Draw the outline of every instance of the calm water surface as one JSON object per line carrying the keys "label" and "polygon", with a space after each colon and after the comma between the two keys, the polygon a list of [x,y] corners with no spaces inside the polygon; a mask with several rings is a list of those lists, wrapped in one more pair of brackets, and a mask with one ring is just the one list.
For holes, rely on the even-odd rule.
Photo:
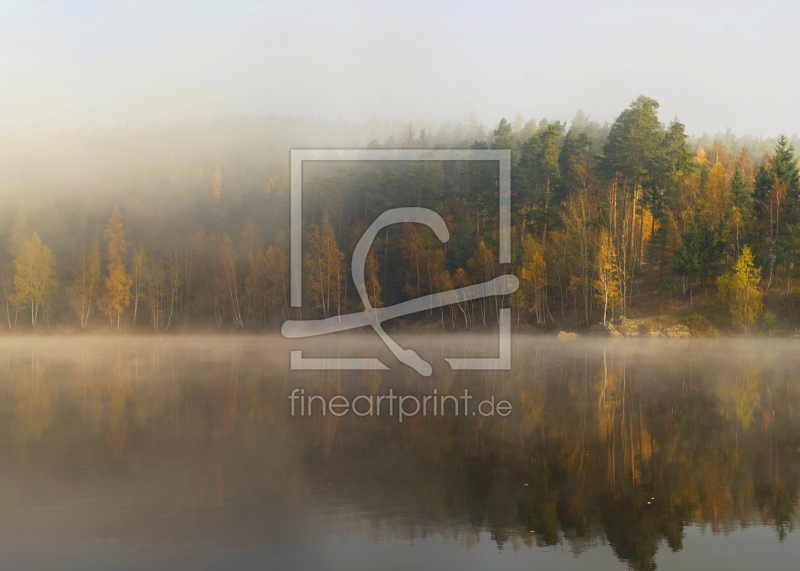
{"label": "calm water surface", "polygon": [[[614,569],[796,569],[800,560],[800,536],[797,532],[800,477],[800,345],[794,340],[578,340],[570,342],[519,336],[514,340],[512,372],[451,372],[442,357],[493,355],[497,336],[410,336],[400,342],[431,361],[435,374],[427,379],[398,363],[368,334],[303,345],[273,337],[0,338],[0,568],[27,569]],[[288,396],[295,387],[321,396],[400,395],[463,394],[511,402],[510,416],[418,416],[398,422],[397,416],[324,415],[292,416]],[[308,356],[377,356],[393,370],[381,372],[289,371],[289,350],[302,348]]]}

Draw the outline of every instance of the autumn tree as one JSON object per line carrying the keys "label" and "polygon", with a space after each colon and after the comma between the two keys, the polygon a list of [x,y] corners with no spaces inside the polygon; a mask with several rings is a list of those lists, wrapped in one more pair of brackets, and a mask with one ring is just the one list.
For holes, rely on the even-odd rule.
{"label": "autumn tree", "polygon": [[129,305],[131,296],[130,291],[132,281],[125,269],[122,258],[127,249],[121,214],[118,207],[115,207],[107,223],[104,235],[107,247],[108,272],[104,282],[103,295],[101,299],[100,308],[109,318],[112,324],[116,318],[118,330],[121,313]]}
{"label": "autumn tree", "polygon": [[101,255],[97,241],[93,241],[89,253],[82,244],[78,266],[74,270],[73,282],[69,289],[70,302],[79,320],[81,328],[85,329],[97,302],[100,285],[101,271]]}
{"label": "autumn tree", "polygon": [[380,263],[376,251],[373,249],[367,256],[365,263],[365,287],[367,295],[370,301],[370,305],[374,308],[383,307],[380,296],[382,289],[379,279]]}
{"label": "autumn tree", "polygon": [[313,306],[321,311],[324,317],[340,313],[343,296],[343,263],[344,255],[339,248],[326,210],[320,225],[312,225],[309,232],[309,244],[306,264],[309,278],[309,289]]}
{"label": "autumn tree", "polygon": [[763,293],[760,287],[760,269],[754,266],[754,259],[749,246],[743,246],[741,254],[737,260],[732,273],[727,273],[719,278],[717,285],[720,296],[727,304],[735,326],[743,330],[748,330],[755,322],[762,310],[763,306],[762,299]]}
{"label": "autumn tree", "polygon": [[616,260],[616,253],[610,238],[607,232],[603,231],[600,236],[597,256],[595,262],[595,274],[596,278],[594,285],[596,292],[595,296],[603,306],[603,323],[605,324],[607,320],[608,307],[615,308],[619,300],[620,292],[617,275]]}
{"label": "autumn tree", "polygon": [[521,310],[535,314],[537,323],[542,326],[545,321],[546,299],[546,265],[539,243],[529,234],[523,243],[519,274],[518,306]]}
{"label": "autumn tree", "polygon": [[[381,248],[381,242],[376,240],[372,245],[367,255],[364,266],[364,290],[370,302],[371,308],[377,308],[382,306],[381,296],[382,288],[379,277],[380,267],[380,260],[378,252]],[[357,244],[368,228],[365,222],[359,222],[353,229],[350,240],[350,251],[354,251]],[[363,294],[360,290],[359,297]]]}
{"label": "autumn tree", "polygon": [[[2,283],[3,293],[5,301],[6,314],[7,318],[7,323],[10,331],[14,330],[19,312],[18,308],[15,312],[15,318],[13,324],[10,315],[10,309],[13,305],[12,301],[13,293],[9,294],[10,285],[13,283],[13,277],[10,272],[5,264],[0,263],[0,280]],[[7,276],[12,277],[11,284],[8,284],[9,280]]]}
{"label": "autumn tree", "polygon": [[596,207],[591,192],[592,179],[590,166],[584,156],[573,156],[568,163],[569,170],[572,174],[573,186],[564,206],[562,217],[569,241],[568,250],[568,256],[577,270],[577,274],[570,277],[575,278],[580,288],[584,309],[584,319],[587,326],[589,322],[591,260],[589,251],[592,232],[590,226],[593,220]]}
{"label": "autumn tree", "polygon": [[[10,330],[14,330],[16,326],[19,313],[21,308],[14,303],[13,285],[14,279],[13,273],[14,269],[13,262],[9,267],[4,264],[0,264],[0,279],[2,279],[3,292],[5,300],[7,321]],[[9,239],[9,252],[14,259],[19,257],[28,238],[25,232],[26,228],[26,219],[21,208],[18,213],[14,224],[11,229]],[[13,323],[10,317],[10,308],[14,306],[15,316]]]}
{"label": "autumn tree", "polygon": [[[494,279],[498,275],[498,271],[496,257],[486,245],[484,240],[480,239],[475,253],[467,263],[475,283],[487,283]],[[492,293],[491,291],[485,291],[486,296],[479,299],[479,306],[483,324],[487,325],[487,312],[491,310],[490,304]]]}
{"label": "autumn tree", "polygon": [[611,183],[610,230],[616,248],[621,290],[621,304],[624,312],[629,294],[628,281],[636,264],[640,263],[643,250],[643,219],[637,216],[644,190],[650,183],[654,175],[654,159],[664,135],[657,114],[658,102],[646,96],[640,96],[616,119],[609,132],[608,141],[603,149],[602,169]]}
{"label": "autumn tree", "polygon": [[38,234],[34,233],[29,237],[23,238],[16,247],[18,254],[13,263],[16,274],[14,279],[15,293],[12,298],[12,302],[20,310],[25,307],[30,306],[32,328],[36,326],[41,308],[45,306],[58,284],[55,275],[55,259],[49,248],[41,242]]}

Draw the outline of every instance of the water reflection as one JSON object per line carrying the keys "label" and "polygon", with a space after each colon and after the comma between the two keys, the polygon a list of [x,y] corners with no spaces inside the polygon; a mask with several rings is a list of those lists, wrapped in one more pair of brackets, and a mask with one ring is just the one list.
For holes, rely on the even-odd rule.
{"label": "water reflection", "polygon": [[[791,341],[687,340],[620,342],[516,338],[512,372],[452,372],[440,365],[429,379],[396,365],[393,372],[289,372],[287,343],[276,338],[198,337],[151,339],[5,339],[0,347],[0,544],[16,548],[16,563],[57,566],[37,549],[47,542],[67,541],[84,546],[82,564],[132,555],[105,550],[108,545],[135,545],[153,557],[147,564],[172,568],[212,568],[249,553],[254,566],[283,560],[276,546],[296,545],[291,566],[317,566],[319,553],[303,547],[335,536],[352,548],[337,555],[344,568],[373,568],[362,559],[371,548],[391,553],[395,541],[402,540],[406,548],[392,556],[399,567],[434,558],[466,558],[459,566],[481,568],[507,550],[532,557],[549,546],[560,546],[603,569],[601,549],[612,548],[617,565],[654,570],[661,553],[681,552],[690,530],[699,526],[711,532],[693,540],[713,546],[713,535],[769,528],[777,541],[785,541],[797,521],[800,477],[799,358]],[[319,395],[383,395],[390,387],[399,394],[461,394],[465,388],[477,398],[509,399],[515,409],[508,417],[420,416],[398,423],[396,418],[319,415],[292,418],[287,397],[295,386]],[[404,343],[435,362],[442,354],[483,352],[484,338],[460,337],[407,338]],[[355,351],[392,361],[368,336],[332,340],[318,352]],[[470,559],[478,542],[502,547]],[[208,554],[190,564],[192,552]]]}

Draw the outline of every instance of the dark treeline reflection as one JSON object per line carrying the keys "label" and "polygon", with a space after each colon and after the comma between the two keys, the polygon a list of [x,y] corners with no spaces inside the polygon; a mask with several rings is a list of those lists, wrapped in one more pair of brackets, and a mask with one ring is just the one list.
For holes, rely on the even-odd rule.
{"label": "dark treeline reflection", "polygon": [[[246,547],[332,536],[384,538],[455,537],[466,549],[486,530],[500,547],[519,549],[566,543],[577,553],[607,542],[619,558],[636,569],[653,569],[658,549],[681,550],[686,527],[698,523],[716,533],[757,525],[771,526],[782,541],[796,523],[800,477],[800,391],[795,384],[799,358],[788,341],[698,340],[667,343],[516,339],[512,372],[451,372],[440,357],[490,350],[496,341],[474,336],[405,339],[435,365],[429,380],[385,357],[393,372],[289,372],[287,342],[272,338],[32,339],[5,341],[0,353],[0,524],[3,532],[78,538],[91,536],[130,542],[211,542],[224,547]],[[509,399],[514,408],[509,417],[418,416],[398,424],[397,417],[290,417],[288,393],[299,386],[311,395],[410,394],[462,394],[466,387],[478,399]],[[354,336],[316,345],[316,354],[385,354],[368,336]]]}

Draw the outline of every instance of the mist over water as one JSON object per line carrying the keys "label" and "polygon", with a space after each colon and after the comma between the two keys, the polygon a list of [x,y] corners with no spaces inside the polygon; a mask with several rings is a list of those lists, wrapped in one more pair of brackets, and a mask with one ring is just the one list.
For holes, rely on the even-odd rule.
{"label": "mist over water", "polygon": [[[698,563],[741,565],[735,546],[743,546],[755,564],[787,569],[800,554],[796,530],[800,484],[799,393],[792,376],[800,363],[794,344],[787,340],[572,340],[515,336],[511,371],[451,372],[443,356],[496,356],[497,334],[396,336],[402,347],[412,348],[433,364],[433,376],[426,379],[400,364],[370,335],[335,336],[309,345],[272,336],[178,337],[6,337],[0,350],[0,565],[23,569],[149,568],[164,569],[270,568],[316,569],[433,568],[670,569]],[[404,395],[450,394],[509,400],[514,408],[509,416],[418,415],[401,423],[389,416],[291,415],[288,395],[295,388],[327,397],[394,393]],[[391,371],[290,371],[289,350],[303,349],[305,356],[377,356]]]}

